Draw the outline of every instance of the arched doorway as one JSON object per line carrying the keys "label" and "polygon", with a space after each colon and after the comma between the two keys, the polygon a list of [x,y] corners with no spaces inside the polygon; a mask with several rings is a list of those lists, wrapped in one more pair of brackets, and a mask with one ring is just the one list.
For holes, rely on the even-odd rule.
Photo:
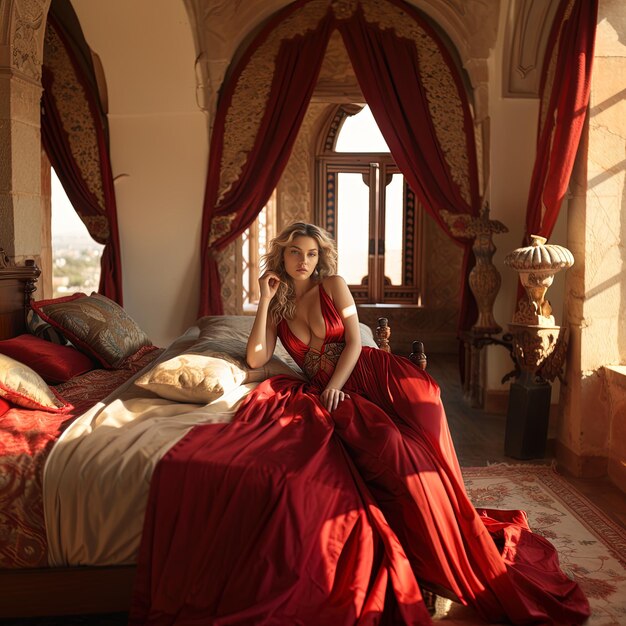
{"label": "arched doorway", "polygon": [[[274,165],[272,174],[288,176],[294,152],[307,155],[306,145],[303,152],[298,132],[304,124],[308,134],[319,121],[307,125],[311,108],[331,101],[328,77],[323,73],[330,56],[334,67],[351,67],[352,81],[344,70],[346,93],[340,94],[346,102],[366,101],[360,87],[370,91],[378,70],[368,64],[377,61],[354,58],[364,46],[362,41],[352,41],[352,20],[369,29],[371,36],[384,38],[378,53],[390,65],[389,76],[398,71],[399,62],[411,57],[420,67],[406,77],[426,93],[420,118],[412,104],[397,102],[392,116],[380,102],[380,94],[369,92],[374,101],[379,100],[375,116],[394,146],[391,151],[418,189],[418,196],[438,223],[437,211],[447,204],[454,211],[476,212],[480,203],[473,126],[467,94],[459,71],[438,35],[406,3],[391,1],[382,3],[356,2],[340,6],[334,2],[298,2],[280,12],[248,46],[224,87],[213,131],[212,154],[207,185],[204,243],[216,251],[222,249],[255,218],[254,210],[237,212],[233,203],[250,206],[282,184],[270,176],[253,190],[250,177],[246,182],[246,172],[259,172],[260,145],[271,146],[272,137],[261,137],[268,126],[286,131],[275,118],[282,113],[283,99],[273,100],[272,90],[276,85],[280,60],[286,45],[293,45],[292,54],[308,45],[314,51],[309,61],[315,62],[311,72],[320,72],[319,81],[305,80],[309,94],[297,106],[307,108],[285,121],[289,145],[281,155],[281,164],[276,166],[276,154],[271,160]],[[424,158],[428,150],[416,137],[425,127],[431,129],[437,145],[437,157],[453,194],[447,198],[429,196],[438,183],[427,182],[417,174],[419,160]],[[404,138],[415,139],[408,152],[394,128],[405,112],[414,116],[404,130]],[[384,48],[400,41],[402,57]],[[203,281],[206,296],[215,297],[208,279]],[[216,271],[207,267],[214,260],[206,256],[205,277]],[[306,187],[307,172],[301,171],[301,187]],[[409,161],[421,151],[412,166]],[[356,80],[353,64],[359,67]],[[311,207],[313,194],[305,205]],[[279,215],[281,201],[278,193]],[[315,211],[309,211],[311,220]]]}

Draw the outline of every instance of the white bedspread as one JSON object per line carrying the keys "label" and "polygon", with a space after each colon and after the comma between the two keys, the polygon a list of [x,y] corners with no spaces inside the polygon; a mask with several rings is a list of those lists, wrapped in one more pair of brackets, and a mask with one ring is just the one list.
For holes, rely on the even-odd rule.
{"label": "white bedspread", "polygon": [[[50,566],[127,564],[135,562],[140,540],[152,472],[162,456],[196,424],[230,422],[243,397],[259,383],[242,385],[229,394],[207,405],[185,404],[164,400],[140,389],[133,384],[134,377],[117,390],[113,395],[97,405],[75,421],[62,435],[49,455],[44,473],[44,503]],[[161,357],[161,361],[192,347],[200,330],[195,327],[173,343]]]}

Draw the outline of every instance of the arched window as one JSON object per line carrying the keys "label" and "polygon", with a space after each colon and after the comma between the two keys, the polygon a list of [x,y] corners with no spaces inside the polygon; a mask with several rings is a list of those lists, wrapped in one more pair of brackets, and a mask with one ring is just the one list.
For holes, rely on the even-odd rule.
{"label": "arched window", "polygon": [[276,192],[275,190],[271,198],[259,214],[257,218],[250,226],[237,240],[236,249],[241,255],[241,260],[237,263],[237,267],[241,267],[242,275],[242,306],[237,308],[237,313],[250,313],[256,311],[260,296],[258,280],[260,275],[260,260],[268,251],[269,243],[275,234]]}
{"label": "arched window", "polygon": [[339,256],[339,272],[347,281],[357,303],[372,303],[421,304],[421,276],[422,270],[421,247],[423,211],[394,161],[368,106],[342,105],[336,111],[327,127],[317,159],[316,206],[318,210],[317,220],[336,238]]}

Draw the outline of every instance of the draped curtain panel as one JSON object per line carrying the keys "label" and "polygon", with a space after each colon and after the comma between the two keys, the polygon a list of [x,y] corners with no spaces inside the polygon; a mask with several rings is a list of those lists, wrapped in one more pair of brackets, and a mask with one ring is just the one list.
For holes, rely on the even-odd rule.
{"label": "draped curtain panel", "polygon": [[[201,315],[223,313],[215,254],[247,228],[268,200],[286,164],[316,81],[330,35],[336,28],[340,31],[364,94],[394,159],[427,211],[452,236],[439,211],[478,215],[480,203],[472,116],[457,69],[436,35],[411,7],[400,0],[309,0],[294,3],[276,15],[249,47],[223,89],[214,124],[203,216]],[[475,303],[468,289],[464,289],[460,328],[469,328],[475,316]],[[464,240],[456,239],[466,250],[465,276],[469,270],[470,245]]]}
{"label": "draped curtain panel", "polygon": [[526,214],[525,244],[529,245],[531,234],[550,238],[568,186],[586,115],[589,101],[598,6],[597,0],[562,0],[556,13],[544,59],[540,89],[540,104],[537,151],[531,182]]}
{"label": "draped curtain panel", "polygon": [[[87,74],[89,66],[84,52],[87,48],[81,33],[79,38],[75,31],[70,34],[50,10],[46,27],[42,76],[43,87],[41,125],[42,143],[71,203],[95,241],[104,245],[102,257],[99,292],[118,303],[123,304],[121,262],[115,195],[109,155],[106,116],[100,107],[95,78]],[[85,45],[81,50],[77,41]]]}

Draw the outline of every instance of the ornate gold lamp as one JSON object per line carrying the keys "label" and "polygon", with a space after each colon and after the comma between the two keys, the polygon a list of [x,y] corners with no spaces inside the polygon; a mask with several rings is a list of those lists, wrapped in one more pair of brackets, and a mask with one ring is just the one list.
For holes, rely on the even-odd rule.
{"label": "ornate gold lamp", "polygon": [[567,331],[556,325],[551,306],[545,295],[557,272],[572,266],[575,261],[571,252],[562,246],[546,244],[546,238],[532,235],[532,245],[514,250],[505,257],[504,262],[518,273],[527,296],[521,299],[509,327],[513,340],[513,350],[520,372],[518,379],[511,385],[505,438],[505,454],[517,458],[539,458],[544,456],[548,424],[551,390],[550,381],[559,376],[564,363],[567,344]]}

